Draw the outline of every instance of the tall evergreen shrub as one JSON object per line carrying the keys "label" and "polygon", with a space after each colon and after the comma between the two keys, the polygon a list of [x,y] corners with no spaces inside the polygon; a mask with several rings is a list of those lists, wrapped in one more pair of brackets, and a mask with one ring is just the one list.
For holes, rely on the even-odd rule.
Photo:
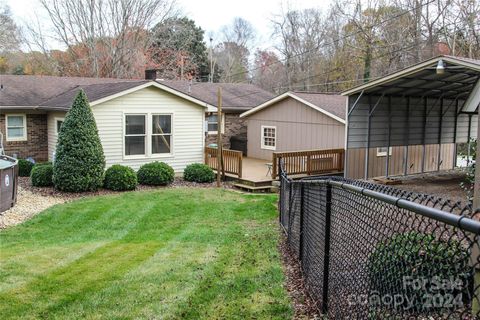
{"label": "tall evergreen shrub", "polygon": [[56,150],[53,172],[53,182],[56,189],[63,191],[74,192],[93,191],[102,186],[103,182],[105,163],[104,155],[95,120],[86,95],[82,89],[75,98],[71,108],[66,117],[59,134]]}

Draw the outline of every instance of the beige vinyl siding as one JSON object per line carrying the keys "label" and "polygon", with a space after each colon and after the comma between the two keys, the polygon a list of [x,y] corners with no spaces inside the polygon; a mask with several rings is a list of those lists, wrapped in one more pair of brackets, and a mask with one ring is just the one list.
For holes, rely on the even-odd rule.
{"label": "beige vinyl siding", "polygon": [[[365,148],[353,148],[348,150],[346,177],[356,179],[365,179]],[[377,148],[369,148],[369,157],[368,178],[385,176],[386,170],[386,156],[377,156]],[[422,172],[423,146],[421,145],[408,146],[407,174],[416,174]],[[405,169],[404,164],[405,150],[405,146],[392,147],[392,152],[389,162],[389,175],[394,176],[403,175]],[[425,163],[424,172],[432,172],[438,170],[438,144],[425,145]],[[440,156],[440,170],[445,170],[452,169],[454,165],[454,158],[455,148],[454,144],[442,144]]]}
{"label": "beige vinyl siding", "polygon": [[[204,135],[204,108],[193,103],[156,88],[148,87],[92,107],[93,113],[95,117],[106,160],[107,168],[115,163],[129,166],[136,170],[143,164],[155,161],[165,162],[172,166],[177,173],[182,172],[187,165],[193,163],[203,163]],[[144,114],[172,114],[172,155],[155,155],[132,159],[124,156],[124,115],[129,113]],[[150,118],[147,116],[147,126],[151,126]]]}
{"label": "beige vinyl siding", "polygon": [[[344,148],[345,138],[345,130],[344,124],[320,112],[315,110],[292,98],[289,97],[270,106],[247,117],[248,133],[248,148],[247,146],[248,157],[271,160],[273,152]],[[276,151],[261,149],[261,126],[272,126],[276,127]]]}
{"label": "beige vinyl siding", "polygon": [[56,119],[59,118],[65,118],[66,114],[66,112],[50,112],[48,113],[47,122],[48,144],[48,157],[49,161],[53,161],[53,155],[55,151],[58,138],[56,132],[55,125],[56,127]]}
{"label": "beige vinyl siding", "polygon": [[[204,108],[200,106],[157,88],[149,87],[125,95],[91,107],[92,108],[105,156],[107,168],[116,163],[129,166],[136,170],[143,164],[155,161],[165,162],[172,166],[177,173],[182,172],[186,165],[193,163],[203,163],[204,135]],[[166,155],[155,155],[132,159],[124,156],[124,114],[172,114],[172,154]],[[52,112],[48,114],[48,131],[49,159],[51,160],[56,147],[57,139],[55,132],[55,117],[64,117],[66,113]],[[147,116],[147,126],[151,126],[150,118]]]}

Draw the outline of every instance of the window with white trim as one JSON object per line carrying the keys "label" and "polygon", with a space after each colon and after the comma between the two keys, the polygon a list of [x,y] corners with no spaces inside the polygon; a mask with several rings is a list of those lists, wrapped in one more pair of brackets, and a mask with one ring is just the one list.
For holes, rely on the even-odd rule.
{"label": "window with white trim", "polygon": [[262,149],[275,150],[276,148],[276,127],[274,126],[261,126],[261,147]]}
{"label": "window with white trim", "polygon": [[152,154],[167,154],[171,153],[172,131],[172,115],[168,114],[152,114],[152,129],[151,140]]}
{"label": "window with white trim", "polygon": [[390,157],[392,154],[392,147],[378,147],[377,150],[377,157],[383,157],[387,156],[387,149]]}
{"label": "window with white trim", "polygon": [[147,135],[146,128],[146,114],[125,114],[125,155],[128,156],[142,155],[146,155],[146,139]]}
{"label": "window with white trim", "polygon": [[27,122],[25,114],[11,114],[6,116],[6,141],[27,141]]}
{"label": "window with white trim", "polygon": [[[218,115],[215,113],[213,113],[206,117],[207,127],[208,134],[217,134],[218,132]],[[222,114],[222,133],[226,132],[225,131],[225,116],[226,115]]]}
{"label": "window with white trim", "polygon": [[55,118],[55,132],[57,136],[60,132],[60,130],[64,122],[64,118]]}

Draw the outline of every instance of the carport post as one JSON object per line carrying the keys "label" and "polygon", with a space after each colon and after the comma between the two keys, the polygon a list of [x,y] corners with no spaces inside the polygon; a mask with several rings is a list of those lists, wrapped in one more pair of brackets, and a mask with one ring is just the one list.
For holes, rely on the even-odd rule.
{"label": "carport post", "polygon": [[425,169],[425,165],[426,147],[425,145],[426,141],[426,130],[427,120],[428,112],[427,114],[428,99],[426,96],[424,99],[424,112],[423,131],[423,136],[422,143],[423,147],[422,154],[422,160],[421,173],[424,173]]}
{"label": "carport post", "polygon": [[[472,248],[471,263],[476,266],[475,274],[474,279],[474,288],[477,288],[473,295],[479,299],[473,299],[472,306],[472,312],[474,315],[480,313],[480,301],[477,300],[480,299],[480,267],[479,263],[480,255],[480,244],[476,243],[478,244]],[[473,199],[473,209],[480,208],[480,170],[475,170],[474,196]],[[480,115],[477,120],[478,121],[477,130],[477,142],[476,151],[478,156],[480,150],[480,144],[478,143],[480,136]],[[477,215],[476,219],[480,219]],[[477,241],[480,241],[480,239],[477,238]]]}
{"label": "carport post", "polygon": [[386,163],[386,175],[385,175],[388,179],[389,173],[389,166],[390,154],[391,134],[391,96],[388,96],[388,140],[387,144]]}
{"label": "carport post", "polygon": [[459,102],[457,98],[455,108],[455,113],[454,132],[453,142],[454,144],[454,151],[453,158],[454,156],[453,163],[453,168],[455,168],[457,164],[457,135],[458,117],[458,110]]}
{"label": "carport post", "polygon": [[443,115],[444,109],[443,111],[444,104],[444,100],[442,96],[440,103],[440,115],[439,122],[438,141],[438,145],[437,164],[437,171],[440,171],[441,162],[440,164],[441,158],[441,149],[442,143],[441,145],[442,129],[442,125]]}
{"label": "carport post", "polygon": [[368,98],[369,108],[367,126],[367,142],[365,156],[364,178],[366,180],[368,179],[368,175],[369,157],[370,142],[371,120],[372,108],[371,101],[371,97],[369,94]]}
{"label": "carport post", "polygon": [[406,135],[404,132],[404,144],[405,142],[404,151],[404,175],[407,175],[408,171],[408,159],[409,145],[410,125],[410,96],[407,96],[407,130]]}
{"label": "carport post", "polygon": [[470,158],[471,152],[470,153],[471,147],[471,130],[472,114],[468,114],[468,119],[469,117],[468,124],[467,142],[467,166],[468,166],[470,162]]}
{"label": "carport post", "polygon": [[370,96],[368,97],[369,101],[369,109],[367,127],[367,143],[365,155],[365,165],[364,172],[365,170],[364,177],[366,181],[368,178],[368,173],[369,157],[370,143],[371,123],[371,117],[373,114],[375,110],[383,98],[384,97],[384,93],[383,93],[372,108],[371,105],[371,100]]}

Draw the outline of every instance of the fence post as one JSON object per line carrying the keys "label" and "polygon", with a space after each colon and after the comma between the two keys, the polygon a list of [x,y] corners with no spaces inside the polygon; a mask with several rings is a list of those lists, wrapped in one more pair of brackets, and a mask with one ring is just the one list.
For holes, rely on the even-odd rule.
{"label": "fence post", "polygon": [[299,256],[300,264],[303,271],[303,257],[304,237],[304,188],[305,184],[301,182],[300,193],[300,203],[299,228]]}
{"label": "fence post", "polygon": [[329,271],[330,249],[330,241],[331,219],[331,207],[332,191],[332,187],[329,181],[326,185],[326,198],[325,221],[325,238],[324,245],[325,243],[324,257],[323,280],[322,305],[322,313],[327,315],[328,309],[328,305],[329,283]]}

